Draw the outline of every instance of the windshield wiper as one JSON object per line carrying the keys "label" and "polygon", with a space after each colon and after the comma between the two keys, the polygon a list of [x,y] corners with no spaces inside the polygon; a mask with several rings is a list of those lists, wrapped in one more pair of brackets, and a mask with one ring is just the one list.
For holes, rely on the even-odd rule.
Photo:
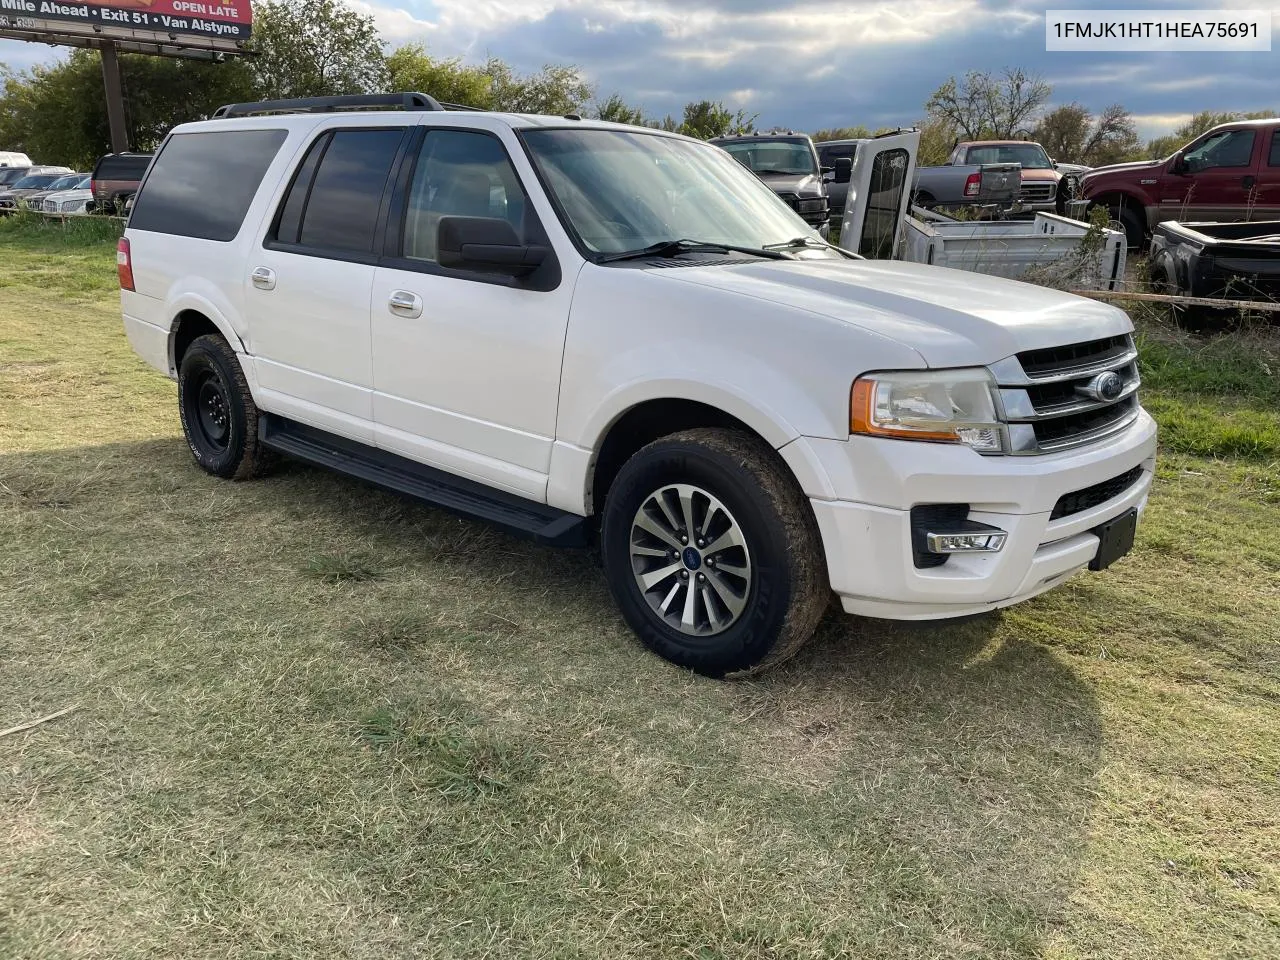
{"label": "windshield wiper", "polygon": [[715,242],[685,239],[659,241],[642,249],[611,254],[597,258],[596,263],[605,263],[650,257],[668,257],[691,252],[737,252],[777,260],[794,258],[789,254],[777,249],[740,246]]}
{"label": "windshield wiper", "polygon": [[866,258],[812,236],[799,236],[783,242],[765,245],[764,249],[772,251],[805,248],[831,250],[840,254],[847,258],[861,260]]}

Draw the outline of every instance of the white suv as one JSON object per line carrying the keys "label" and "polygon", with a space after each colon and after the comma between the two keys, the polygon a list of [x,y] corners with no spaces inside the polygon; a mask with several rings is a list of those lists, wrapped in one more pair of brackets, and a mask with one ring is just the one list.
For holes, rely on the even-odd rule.
{"label": "white suv", "polygon": [[[1131,321],[1117,308],[1030,285],[926,266],[864,260],[827,245],[764,184],[719,148],[671,133],[579,119],[471,112],[413,94],[235,105],[171,132],[143,182],[118,255],[125,329],[136,352],[177,381],[182,426],[198,465],[220,477],[247,479],[280,451],[557,545],[599,545],[608,582],[628,624],[659,655],[713,677],[760,671],[794,653],[812,633],[834,593],[848,613],[896,619],[950,618],[995,609],[1038,595],[1086,567],[1101,569],[1130,548],[1154,469],[1155,425],[1139,404]],[[895,186],[882,175],[876,197]]]}

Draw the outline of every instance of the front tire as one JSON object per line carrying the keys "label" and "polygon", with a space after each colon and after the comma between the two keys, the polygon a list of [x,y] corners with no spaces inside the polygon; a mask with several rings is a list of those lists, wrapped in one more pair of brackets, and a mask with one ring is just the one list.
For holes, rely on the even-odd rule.
{"label": "front tire", "polygon": [[756,438],[732,430],[701,428],[673,434],[644,447],[624,465],[605,499],[601,537],[602,558],[610,589],[626,621],[648,648],[673,663],[714,678],[762,672],[795,654],[812,635],[830,600],[830,587],[820,537],[810,505],[775,452]]}
{"label": "front tire", "polygon": [[184,433],[193,456],[200,467],[213,475],[230,479],[247,479],[259,474],[268,463],[267,451],[261,447],[258,437],[258,411],[235,353],[221,336],[209,334],[195,338],[182,356],[178,377],[179,411]]}

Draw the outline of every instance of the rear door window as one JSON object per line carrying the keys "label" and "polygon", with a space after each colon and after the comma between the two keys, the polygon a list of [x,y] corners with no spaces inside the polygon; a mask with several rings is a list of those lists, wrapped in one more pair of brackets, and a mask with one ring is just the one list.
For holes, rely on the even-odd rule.
{"label": "rear door window", "polygon": [[1276,167],[1280,168],[1280,130],[1276,130],[1272,135],[1270,147],[1268,165],[1272,167]]}
{"label": "rear door window", "polygon": [[157,158],[133,207],[128,228],[226,242],[235,238],[264,174],[287,136],[284,130],[266,129],[177,134],[170,138]]}
{"label": "rear door window", "polygon": [[322,135],[309,149],[281,205],[273,238],[280,244],[320,251],[371,254],[388,179],[407,127],[384,127],[375,129],[338,129]]}

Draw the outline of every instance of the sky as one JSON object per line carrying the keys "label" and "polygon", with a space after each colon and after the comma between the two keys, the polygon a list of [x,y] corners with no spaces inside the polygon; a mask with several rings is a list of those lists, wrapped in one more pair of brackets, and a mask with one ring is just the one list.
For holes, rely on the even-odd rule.
{"label": "sky", "polygon": [[[1132,112],[1144,139],[1170,132],[1197,110],[1280,110],[1280,9],[1275,0],[1102,0],[1059,0],[1054,4],[1019,0],[348,0],[351,6],[374,16],[388,46],[420,40],[432,55],[479,62],[494,54],[524,73],[552,62],[579,66],[603,98],[615,92],[650,115],[677,115],[689,100],[716,99],[759,115],[758,126],[807,130],[860,124],[873,128],[919,121],[928,95],[949,77],[971,71],[1022,67],[1040,74],[1054,86],[1052,105],[1076,101],[1096,111],[1118,101]],[[1273,11],[1273,51],[1252,53],[1046,53],[1044,10],[1070,8],[1259,9]],[[60,56],[56,48],[0,39],[0,62],[17,69]]]}

